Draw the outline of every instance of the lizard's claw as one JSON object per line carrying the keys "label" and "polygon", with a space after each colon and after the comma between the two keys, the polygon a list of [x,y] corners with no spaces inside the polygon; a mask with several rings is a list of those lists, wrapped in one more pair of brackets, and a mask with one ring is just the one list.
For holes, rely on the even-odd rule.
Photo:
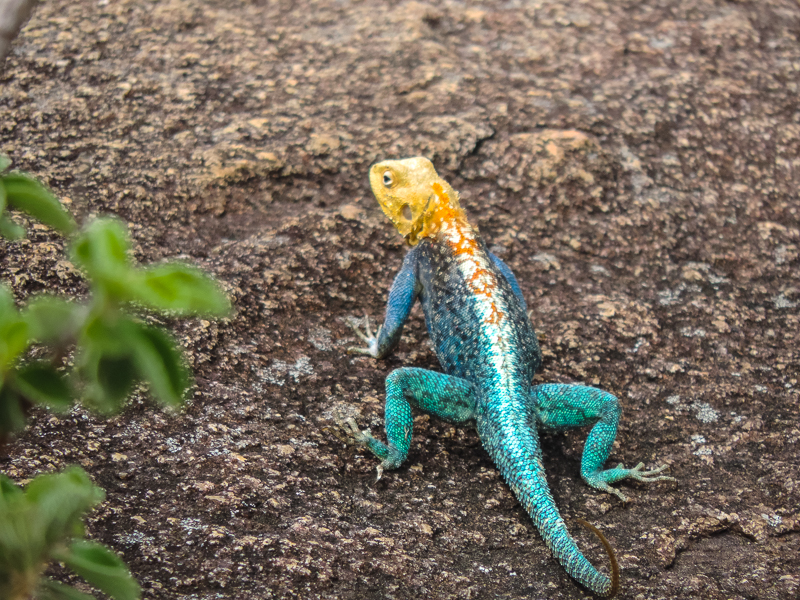
{"label": "lizard's claw", "polygon": [[338,440],[345,444],[350,444],[354,443],[351,431],[347,425],[346,420],[342,418],[340,414],[333,415],[337,426],[331,427],[327,427],[326,430],[333,434]]}
{"label": "lizard's claw", "polygon": [[370,448],[376,441],[368,429],[362,430],[359,429],[355,420],[353,417],[344,418],[340,415],[336,415],[336,421],[342,435],[344,436],[339,438],[346,443],[355,444]]}
{"label": "lizard's claw", "polygon": [[645,483],[650,483],[658,481],[675,481],[675,478],[668,476],[659,474],[668,468],[666,464],[649,471],[644,471],[644,463],[640,463],[635,467],[627,470],[621,462],[616,468],[600,471],[590,474],[585,474],[584,479],[589,485],[595,488],[616,495],[622,502],[627,502],[628,498],[619,490],[611,486],[610,484],[626,479],[631,479]]}
{"label": "lizard's claw", "polygon": [[[383,446],[372,435],[368,429],[360,430],[354,418],[350,417],[345,418],[339,413],[335,413],[334,417],[338,426],[338,432],[334,430],[334,435],[343,442],[347,444],[355,444],[363,446],[373,452],[375,446]],[[376,466],[377,476],[376,481],[380,480],[383,474],[385,461]]]}
{"label": "lizard's claw", "polygon": [[370,326],[369,317],[365,314],[365,329],[366,333],[362,332],[358,324],[351,320],[349,324],[359,338],[367,343],[367,347],[348,347],[346,352],[353,354],[360,354],[370,356],[376,359],[378,352],[377,346],[382,327],[381,325],[374,336]]}
{"label": "lizard's claw", "polygon": [[590,483],[591,486],[595,488],[612,494],[616,496],[624,503],[628,502],[629,498],[623,494],[620,490],[611,486],[607,483],[600,481],[594,483]]}
{"label": "lizard's claw", "polygon": [[365,333],[361,331],[357,324],[351,321],[350,325],[354,330],[357,335],[364,341],[369,341],[373,337],[370,324],[369,317],[366,313],[364,317],[365,321]]}
{"label": "lizard's claw", "polygon": [[[674,477],[663,475],[658,475],[668,468],[668,465],[662,465],[655,469],[647,471],[643,471],[644,463],[639,463],[635,468],[629,469],[629,473],[626,477],[639,481],[647,483],[658,481],[677,481]],[[616,468],[622,468],[622,464],[621,464]]]}
{"label": "lizard's claw", "polygon": [[363,445],[367,445],[372,438],[369,430],[360,431],[354,418],[350,417],[344,418],[341,414],[336,414],[335,419],[339,429],[337,437],[345,443]]}

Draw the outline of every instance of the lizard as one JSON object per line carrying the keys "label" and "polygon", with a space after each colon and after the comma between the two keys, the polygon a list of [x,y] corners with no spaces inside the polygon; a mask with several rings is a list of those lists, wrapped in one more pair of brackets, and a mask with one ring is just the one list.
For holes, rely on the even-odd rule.
{"label": "lizard", "polygon": [[385,424],[387,443],[380,442],[367,430],[360,431],[353,417],[338,420],[350,440],[364,446],[381,460],[377,468],[379,480],[385,470],[398,469],[409,453],[413,426],[411,406],[455,424],[474,424],[484,447],[534,523],[551,552],[571,577],[597,595],[612,597],[619,588],[619,570],[610,545],[594,526],[580,522],[600,537],[611,562],[611,576],[603,575],[586,559],[571,536],[555,504],[545,476],[538,431],[591,426],[581,459],[581,476],[589,486],[614,494],[624,502],[627,496],[610,484],[626,479],[649,482],[675,479],[662,474],[666,465],[645,472],[643,462],[632,468],[602,469],[616,436],[621,410],[619,400],[609,392],[583,385],[551,383],[532,385],[533,377],[543,359],[519,284],[510,268],[487,248],[477,229],[469,224],[456,191],[438,175],[432,163],[425,157],[381,161],[369,167],[370,186],[381,208],[410,247],[389,293],[384,322],[373,335],[367,317],[364,331],[352,325],[367,347],[349,347],[348,351],[382,360],[399,344],[403,328],[416,299],[421,300],[427,329],[443,373],[412,367],[400,367],[386,377]]}

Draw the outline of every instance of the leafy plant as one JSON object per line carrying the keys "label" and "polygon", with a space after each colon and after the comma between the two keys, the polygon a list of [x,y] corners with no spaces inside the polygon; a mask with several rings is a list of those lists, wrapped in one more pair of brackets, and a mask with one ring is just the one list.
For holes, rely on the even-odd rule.
{"label": "leafy plant", "polygon": [[18,172],[3,173],[11,163],[7,157],[0,155],[0,234],[10,239],[19,239],[25,235],[25,229],[9,218],[5,212],[8,207],[27,213],[44,224],[63,234],[68,235],[74,232],[76,228],[76,224],[70,213],[65,210],[57,198],[46,188],[34,179],[26,174]]}
{"label": "leafy plant", "polygon": [[[6,171],[10,161],[0,154],[0,236],[14,240],[25,236],[26,229],[10,217],[7,209],[21,211],[69,238],[70,260],[86,274],[91,295],[82,303],[49,295],[35,296],[19,311],[10,290],[0,283],[0,451],[11,434],[24,428],[30,407],[38,405],[55,412],[67,412],[77,400],[100,415],[118,412],[136,384],[145,383],[157,401],[168,408],[181,405],[192,380],[178,345],[165,330],[147,323],[141,316],[147,311],[177,316],[224,316],[230,313],[230,301],[215,282],[195,267],[173,262],[147,267],[138,266],[131,256],[131,242],[125,225],[115,218],[96,218],[80,230],[72,216],[49,190],[26,174]],[[100,544],[83,539],[82,516],[105,497],[80,468],[72,467],[57,475],[38,475],[24,491],[0,473],[0,600],[86,600],[92,597],[66,585],[41,577],[49,561],[62,562],[96,588],[118,600],[132,600],[141,597],[139,587],[120,558]],[[33,344],[48,350],[46,359],[24,360]],[[71,352],[73,359],[68,366],[64,363]]]}
{"label": "leafy plant", "polygon": [[93,485],[86,473],[78,467],[71,467],[58,474],[39,475],[29,483],[24,491],[5,476],[0,474],[0,598],[11,600],[26,600],[34,596],[40,600],[92,600],[92,596],[79,591],[70,586],[42,577],[45,568],[52,561],[61,562],[99,590],[118,600],[135,600],[140,598],[140,588],[124,563],[117,555],[103,545],[85,539],[82,518],[89,510],[104,499],[104,491]]}
{"label": "leafy plant", "polygon": [[[216,283],[194,267],[174,262],[148,267],[138,266],[132,258],[130,239],[125,225],[115,218],[97,218],[79,231],[72,217],[49,190],[25,174],[12,172],[0,176],[0,232],[18,238],[26,231],[4,211],[9,207],[25,212],[58,231],[71,237],[70,256],[74,264],[81,268],[89,281],[91,294],[88,300],[82,303],[45,295],[35,297],[22,312],[16,309],[10,290],[0,285],[0,444],[12,433],[24,427],[27,412],[32,405],[42,405],[56,412],[68,411],[76,398],[96,412],[107,414],[117,413],[136,384],[147,383],[151,393],[163,406],[178,407],[191,384],[191,378],[175,341],[168,333],[143,321],[137,314],[143,309],[178,316],[226,316],[230,311],[229,301]],[[34,342],[52,348],[51,359],[19,365],[19,360]],[[62,373],[62,359],[74,348],[74,368]],[[8,160],[0,156],[0,175],[8,165]]]}

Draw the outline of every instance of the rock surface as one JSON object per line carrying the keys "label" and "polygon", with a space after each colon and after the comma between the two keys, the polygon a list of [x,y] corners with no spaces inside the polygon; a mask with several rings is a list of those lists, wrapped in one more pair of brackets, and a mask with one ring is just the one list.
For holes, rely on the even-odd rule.
{"label": "rock surface", "polygon": [[[346,322],[351,315],[381,319],[385,296],[405,250],[369,193],[366,168],[377,159],[425,154],[462,195],[463,204],[493,248],[516,272],[542,337],[546,363],[537,381],[582,381],[619,394],[625,413],[610,464],[669,463],[678,485],[622,486],[635,499],[627,505],[587,487],[577,474],[585,431],[545,436],[545,463],[556,502],[591,560],[605,569],[602,549],[573,522],[580,516],[598,525],[616,547],[622,570],[622,598],[784,599],[800,593],[799,351],[800,345],[800,5],[793,0],[714,1],[706,0],[392,3],[80,0],[41,4],[22,32],[0,76],[0,150],[53,187],[81,218],[112,211],[130,223],[140,261],[185,257],[216,274],[232,295],[238,312],[229,322],[182,321],[173,324],[197,373],[196,390],[181,415],[165,415],[141,393],[122,416],[105,422],[77,410],[64,420],[39,412],[0,464],[16,481],[78,462],[109,495],[90,521],[90,534],[119,550],[142,584],[145,598],[179,600],[251,598],[578,598],[586,596],[554,561],[483,450],[475,432],[418,416],[409,465],[375,483],[375,458],[341,443],[332,432],[331,412],[341,407],[381,434],[383,380],[398,365],[437,367],[417,308],[396,354],[384,363],[344,354],[355,339]],[[36,227],[26,242],[0,245],[0,277],[12,283],[19,302],[44,289],[80,296],[86,286],[61,252],[62,241]]]}

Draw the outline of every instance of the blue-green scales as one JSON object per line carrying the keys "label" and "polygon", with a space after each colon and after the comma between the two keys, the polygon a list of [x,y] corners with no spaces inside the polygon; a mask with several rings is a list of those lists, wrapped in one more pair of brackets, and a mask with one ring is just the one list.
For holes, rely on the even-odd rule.
{"label": "blue-green scales", "polygon": [[621,410],[617,398],[602,390],[578,385],[556,384],[532,385],[533,376],[541,364],[541,354],[522,294],[512,271],[488,250],[475,229],[468,224],[455,192],[437,173],[425,157],[377,163],[370,168],[370,182],[380,205],[411,247],[389,293],[385,319],[376,335],[359,333],[368,346],[350,350],[383,359],[397,345],[405,322],[415,301],[419,298],[424,310],[426,326],[444,373],[417,368],[399,368],[386,379],[385,423],[388,445],[376,440],[368,431],[360,432],[352,418],[345,423],[351,435],[382,460],[377,471],[398,468],[408,456],[413,424],[411,406],[455,424],[474,423],[482,441],[502,475],[533,520],[549,549],[572,577],[597,594],[611,597],[617,590],[618,572],[614,563],[611,578],[598,572],[578,549],[554,503],[544,472],[538,429],[559,430],[587,426],[591,428],[582,457],[581,476],[591,486],[626,498],[609,484],[628,478],[646,482],[673,479],[660,474],[665,467],[643,472],[642,467],[603,469],[616,435]]}

